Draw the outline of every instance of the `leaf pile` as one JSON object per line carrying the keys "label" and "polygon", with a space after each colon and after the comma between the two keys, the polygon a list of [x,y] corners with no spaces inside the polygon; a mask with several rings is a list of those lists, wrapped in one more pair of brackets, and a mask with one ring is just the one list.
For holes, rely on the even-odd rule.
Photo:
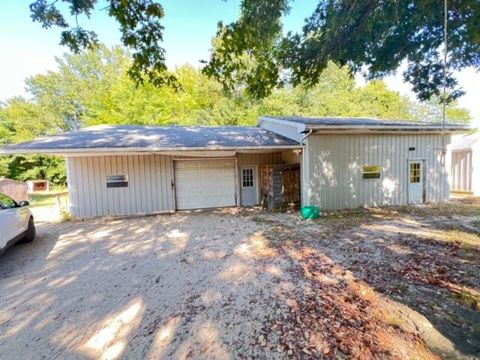
{"label": "leaf pile", "polygon": [[[346,358],[353,359],[394,358],[414,356],[421,351],[423,357],[432,357],[424,347],[422,341],[417,334],[407,333],[399,327],[392,326],[381,320],[385,316],[376,308],[373,294],[363,283],[352,281],[344,270],[324,255],[316,254],[312,249],[299,253],[290,270],[292,277],[297,280],[295,291],[284,294],[286,309],[280,313],[276,311],[262,330],[262,335],[258,340],[258,345],[267,347],[271,350],[285,354],[290,358],[320,358],[329,359]],[[401,349],[410,349],[404,353]]]}

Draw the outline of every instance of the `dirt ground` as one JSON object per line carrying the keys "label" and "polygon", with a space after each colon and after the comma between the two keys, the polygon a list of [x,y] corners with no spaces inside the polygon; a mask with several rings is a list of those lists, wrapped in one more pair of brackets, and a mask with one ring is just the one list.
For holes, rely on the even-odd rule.
{"label": "dirt ground", "polygon": [[0,257],[0,352],[2,359],[76,359],[203,358],[207,359],[252,358],[276,359],[291,358],[429,359],[442,358],[480,358],[480,205],[455,201],[449,205],[410,207],[326,213],[319,221],[301,221],[297,214],[268,214],[256,209],[211,211],[116,219],[99,219],[61,223],[43,223],[38,226],[38,238],[34,243],[15,246]]}

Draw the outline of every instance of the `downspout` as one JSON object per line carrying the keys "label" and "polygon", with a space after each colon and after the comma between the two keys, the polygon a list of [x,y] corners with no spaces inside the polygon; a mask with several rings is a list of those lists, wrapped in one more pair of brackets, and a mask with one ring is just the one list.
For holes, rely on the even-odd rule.
{"label": "downspout", "polygon": [[307,133],[301,140],[301,145],[303,145],[304,146],[302,150],[302,158],[303,160],[301,166],[302,187],[301,185],[302,192],[301,201],[301,206],[309,205],[307,203],[306,205],[308,194],[307,196],[308,186],[307,181],[308,177],[307,174],[307,170],[309,169],[307,153],[305,145],[305,140],[313,133],[313,129],[309,129]]}
{"label": "downspout", "polygon": [[305,145],[304,142],[313,132],[313,129],[309,129],[309,130],[305,137],[301,139],[301,144],[304,145]]}

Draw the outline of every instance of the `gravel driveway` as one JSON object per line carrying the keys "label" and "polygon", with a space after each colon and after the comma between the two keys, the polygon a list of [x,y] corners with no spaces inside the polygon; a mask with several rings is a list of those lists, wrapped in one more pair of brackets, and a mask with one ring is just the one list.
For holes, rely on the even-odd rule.
{"label": "gravel driveway", "polygon": [[[452,218],[453,207],[429,207],[410,209],[325,214],[319,222],[302,222],[296,214],[268,214],[255,210],[233,209],[117,219],[97,219],[80,222],[44,223],[38,226],[38,239],[32,243],[13,247],[0,257],[0,358],[5,359],[232,359],[243,358],[281,359],[286,358],[437,359],[431,350],[446,358],[476,357],[476,330],[469,322],[480,314],[455,297],[459,294],[471,303],[476,298],[480,240],[476,225],[480,226],[479,209],[469,206],[457,209],[458,217]],[[430,299],[424,295],[422,304],[415,300],[419,289],[437,294]],[[437,318],[438,311],[442,309],[450,318]],[[460,328],[451,325],[454,316]]]}
{"label": "gravel driveway", "polygon": [[226,359],[240,352],[248,356],[251,336],[262,324],[269,299],[280,286],[291,286],[285,279],[280,283],[274,280],[282,275],[281,262],[273,258],[274,253],[265,246],[259,224],[227,211],[143,217],[124,219],[104,219],[58,224],[43,224],[38,227],[38,239],[33,243],[13,247],[0,258],[0,352],[2,359],[106,358],[113,359],[118,357],[135,359],[168,357],[183,358],[196,358],[200,357]]}

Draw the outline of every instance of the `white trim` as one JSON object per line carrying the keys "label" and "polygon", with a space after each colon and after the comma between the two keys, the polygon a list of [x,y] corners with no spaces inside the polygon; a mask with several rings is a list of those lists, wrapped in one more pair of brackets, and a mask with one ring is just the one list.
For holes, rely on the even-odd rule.
{"label": "white trim", "polygon": [[407,175],[407,182],[406,180],[407,188],[407,204],[415,204],[410,202],[410,163],[413,162],[413,163],[417,162],[421,163],[422,169],[421,175],[422,177],[422,199],[421,204],[423,204],[427,202],[427,192],[426,185],[427,187],[426,180],[427,182],[426,175],[427,175],[426,168],[426,162],[427,164],[426,158],[407,158],[407,167],[406,171]]}
{"label": "white trim", "polygon": [[174,163],[174,159],[172,156],[170,159],[170,164],[172,177],[171,179],[170,186],[172,190],[171,193],[173,209],[175,209],[172,211],[177,211],[176,189],[175,169]]}
{"label": "white trim", "polygon": [[0,149],[0,154],[43,154],[62,155],[66,156],[69,154],[86,154],[93,155],[100,152],[102,156],[109,154],[110,155],[115,155],[133,153],[137,154],[142,153],[149,154],[154,153],[162,155],[162,152],[202,151],[210,151],[229,150],[233,151],[252,150],[277,150],[279,151],[293,149],[300,149],[304,147],[300,145],[270,146],[260,146],[238,147],[183,147],[161,148],[133,147],[111,148],[80,148],[58,149]]}
{"label": "white trim", "polygon": [[234,174],[235,180],[234,178],[235,188],[235,201],[236,207],[242,206],[241,205],[241,196],[239,184],[238,169],[238,160],[237,156],[234,157],[235,165]]}
{"label": "white trim", "polygon": [[[286,119],[267,116],[261,116],[257,124],[260,127],[265,120],[273,123],[287,125],[296,127],[302,131],[309,130],[307,129],[318,130],[336,131],[345,130],[378,130],[376,129],[386,130],[389,132],[394,132],[406,130],[407,131],[409,130],[416,133],[423,130],[435,130],[442,131],[442,125],[414,124],[410,125],[401,125],[393,127],[392,125],[355,125],[349,124],[321,125],[309,124],[301,122],[293,121]],[[447,125],[444,131],[451,132],[461,132],[465,133],[473,128],[461,125],[453,127]],[[335,119],[351,119],[349,118],[343,118],[339,117]]]}
{"label": "white trim", "polygon": [[307,125],[303,123],[287,120],[280,119],[267,116],[262,116],[257,123],[257,126],[262,127],[262,125],[263,121],[267,121],[275,124],[286,125],[294,127],[298,129],[300,133],[306,129]]}
{"label": "white trim", "polygon": [[186,209],[178,209],[177,200],[177,186],[175,166],[175,162],[192,161],[196,161],[201,162],[201,161],[224,160],[233,160],[235,164],[234,167],[234,190],[235,206],[239,207],[238,190],[238,178],[237,174],[238,170],[237,157],[215,157],[211,158],[172,158],[172,170],[174,185],[173,193],[174,201],[174,211],[181,211]]}
{"label": "white trim", "polygon": [[[403,135],[428,134],[441,135],[442,129],[438,129],[433,127],[429,128],[394,128],[396,129],[381,127],[376,128],[368,127],[360,127],[356,128],[348,127],[342,128],[338,127],[332,128],[309,127],[308,129],[314,130],[312,135],[320,134],[318,135],[333,134],[350,135],[348,134],[357,135],[361,134],[380,135],[397,134],[401,133]],[[445,133],[447,134],[464,133],[469,130],[463,129],[445,129]]]}

